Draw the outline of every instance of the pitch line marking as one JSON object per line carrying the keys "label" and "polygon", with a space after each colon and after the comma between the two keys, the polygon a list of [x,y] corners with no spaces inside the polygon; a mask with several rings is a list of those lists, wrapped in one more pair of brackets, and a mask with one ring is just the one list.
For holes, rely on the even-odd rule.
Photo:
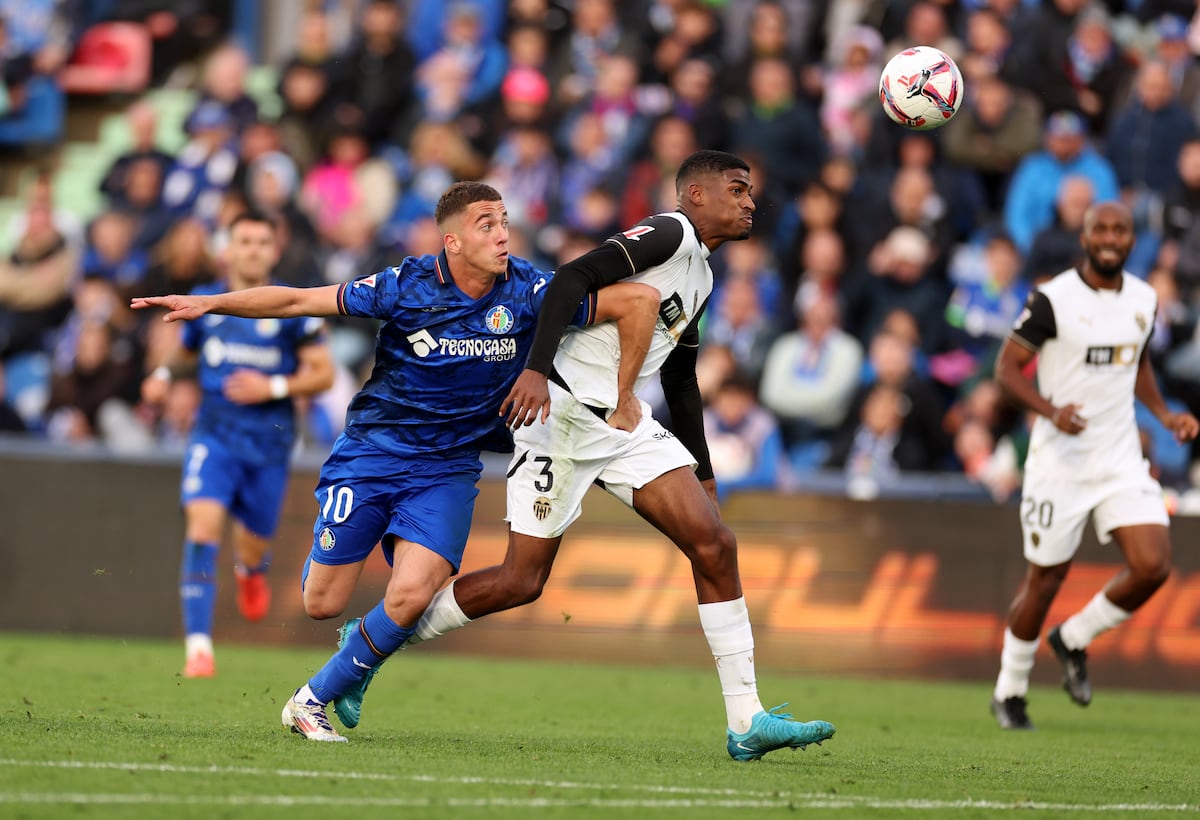
{"label": "pitch line marking", "polygon": [[374,808],[446,807],[463,809],[478,808],[567,808],[692,809],[696,808],[809,809],[953,810],[976,809],[1062,812],[1067,811],[1127,812],[1132,811],[1195,811],[1199,806],[1179,804],[1105,804],[1095,805],[977,800],[886,799],[855,797],[773,800],[700,799],[651,799],[471,798],[377,798],[334,796],[254,795],[237,796],[86,793],[0,793],[0,804],[31,805],[169,805],[238,807],[253,806],[295,807],[300,806],[324,806]]}
{"label": "pitch line marking", "polygon": [[614,808],[670,809],[715,807],[726,808],[845,808],[951,810],[971,809],[1110,812],[1119,811],[1175,812],[1200,811],[1198,804],[1159,804],[1145,803],[1079,804],[1030,801],[894,799],[865,796],[777,792],[779,799],[765,800],[755,792],[743,790],[632,784],[617,784],[473,777],[450,777],[426,775],[399,775],[388,773],[314,771],[215,766],[186,766],[108,761],[32,761],[0,758],[0,766],[70,769],[104,769],[182,774],[224,774],[245,776],[314,777],[385,781],[406,781],[464,785],[532,786],[546,788],[643,791],[652,793],[713,795],[714,799],[651,799],[475,798],[358,798],[284,795],[251,795],[239,796],[79,793],[0,792],[0,804],[87,804],[237,805],[360,805],[366,807],[403,807],[448,806],[462,808],[512,807],[549,808],[586,806]]}

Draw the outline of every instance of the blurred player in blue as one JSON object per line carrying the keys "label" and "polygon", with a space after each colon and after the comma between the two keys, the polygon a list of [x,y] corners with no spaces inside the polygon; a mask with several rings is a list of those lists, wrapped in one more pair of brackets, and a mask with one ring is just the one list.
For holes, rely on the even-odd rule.
{"label": "blurred player in blue", "polygon": [[[405,642],[436,591],[460,568],[480,476],[482,450],[512,451],[512,439],[506,425],[515,421],[519,407],[502,416],[501,405],[524,365],[534,334],[537,313],[551,275],[508,253],[508,216],[499,192],[484,183],[461,182],[444,192],[434,214],[443,237],[443,251],[436,256],[408,257],[400,265],[342,285],[299,289],[273,287],[221,294],[134,299],[133,307],[163,306],[171,309],[165,320],[195,320],[210,312],[258,318],[347,315],[381,318],[374,372],[349,407],[347,427],[322,468],[315,494],[320,508],[302,589],[306,612],[319,620],[342,614],[370,553],[380,541],[393,570],[383,600],[342,634],[340,650],[284,704],[282,724],[314,741],[345,741],[326,717],[326,705],[353,691],[355,705],[376,667]],[[631,390],[658,316],[658,292],[638,284],[624,284],[586,295],[574,310],[573,325],[615,320],[623,358],[617,378],[626,413],[609,423],[636,426],[641,410]],[[357,716],[338,713],[349,726],[357,723]]]}
{"label": "blurred player in blue", "polygon": [[[277,525],[287,482],[289,459],[296,433],[292,397],[314,395],[330,388],[335,370],[324,339],[323,320],[310,318],[259,319],[214,316],[183,327],[180,348],[145,380],[141,389],[147,402],[162,403],[174,376],[194,372],[204,395],[185,454],[181,493],[186,529],[180,588],[186,648],[185,677],[210,677],[216,674],[211,633],[217,588],[216,556],[228,516],[233,516],[239,610],[250,621],[261,620],[269,610],[270,592],[265,576],[270,560],[269,546]],[[275,226],[266,216],[247,212],[232,221],[226,257],[228,289],[235,292],[267,284],[279,254]],[[196,293],[219,292],[220,285],[200,289]]]}

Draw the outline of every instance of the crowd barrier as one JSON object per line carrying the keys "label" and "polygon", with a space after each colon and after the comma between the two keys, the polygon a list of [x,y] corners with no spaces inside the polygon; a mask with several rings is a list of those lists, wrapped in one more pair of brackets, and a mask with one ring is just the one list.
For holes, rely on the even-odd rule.
{"label": "crowd barrier", "polygon": [[[744,591],[753,620],[760,668],[862,676],[931,677],[989,680],[995,677],[1007,606],[1024,569],[1016,507],[977,500],[891,497],[862,502],[828,495],[763,493],[732,497],[722,512],[737,534]],[[179,459],[129,460],[8,449],[0,452],[0,554],[0,629],[169,638],[180,635],[177,587],[183,523],[178,503]],[[689,563],[661,535],[599,489],[592,490],[580,521],[568,532],[544,596],[529,606],[490,617],[419,650],[644,663],[711,663],[698,625]],[[1176,569],[1165,587],[1122,628],[1099,638],[1090,649],[1094,679],[1106,686],[1194,690],[1200,671],[1200,519],[1180,516],[1172,522]],[[245,623],[236,614],[231,559],[222,553],[216,642],[333,645],[340,619],[315,623],[304,614],[298,579],[313,536],[315,468],[295,468],[274,551],[272,610],[260,624]],[[1049,616],[1053,624],[1082,606],[1121,566],[1114,546],[1102,547],[1090,533]],[[484,480],[463,570],[499,563],[505,550],[503,483]],[[389,569],[378,551],[370,558],[347,615],[361,615],[381,597]],[[1034,681],[1052,683],[1058,674],[1043,645]]]}

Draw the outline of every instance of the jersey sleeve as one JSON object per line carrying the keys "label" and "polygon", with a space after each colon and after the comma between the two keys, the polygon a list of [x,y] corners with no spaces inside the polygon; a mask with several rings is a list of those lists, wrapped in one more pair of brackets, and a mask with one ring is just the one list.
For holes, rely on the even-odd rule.
{"label": "jersey sleeve", "polygon": [[678,220],[669,216],[660,214],[647,218],[631,228],[607,238],[606,242],[621,249],[630,266],[632,274],[664,263],[677,253],[684,240],[684,225]]}
{"label": "jersey sleeve", "polygon": [[[538,271],[531,286],[526,292],[526,300],[529,312],[531,316],[537,317],[542,307],[549,284],[555,277],[555,271],[546,272]],[[569,325],[577,327],[584,327],[594,323],[597,306],[597,295],[595,291],[590,291],[583,296],[570,320]]]}
{"label": "jersey sleeve", "polygon": [[1015,321],[1011,334],[1014,341],[1031,350],[1039,350],[1045,341],[1056,336],[1056,322],[1052,305],[1048,297],[1041,290],[1034,290],[1029,295],[1025,307]]}
{"label": "jersey sleeve", "polygon": [[339,312],[343,315],[373,318],[387,320],[393,316],[400,296],[402,267],[390,267],[385,270],[344,283],[339,289],[337,296]]}
{"label": "jersey sleeve", "polygon": [[204,319],[182,323],[180,339],[182,347],[193,354],[199,350],[203,340],[202,322]]}
{"label": "jersey sleeve", "polygon": [[320,317],[302,317],[297,323],[295,330],[295,342],[297,347],[323,343],[325,339],[326,322]]}
{"label": "jersey sleeve", "polygon": [[594,324],[597,307],[597,292],[589,292],[583,298],[578,307],[576,312],[571,321],[571,325],[577,327],[584,327]]}

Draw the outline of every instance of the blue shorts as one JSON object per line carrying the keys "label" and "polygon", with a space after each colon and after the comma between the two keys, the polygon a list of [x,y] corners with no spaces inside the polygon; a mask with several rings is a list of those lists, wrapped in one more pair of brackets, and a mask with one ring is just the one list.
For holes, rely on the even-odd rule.
{"label": "blue shorts", "polygon": [[220,440],[209,436],[192,436],[185,454],[181,487],[181,503],[185,505],[199,499],[210,499],[221,503],[231,515],[251,532],[263,538],[270,538],[275,534],[286,490],[289,471],[287,462],[264,464],[252,463],[241,459]]}
{"label": "blue shorts", "polygon": [[311,561],[331,566],[360,562],[382,541],[386,561],[392,563],[395,538],[416,543],[447,559],[457,574],[467,542],[482,466],[477,454],[447,458],[403,457],[385,453],[370,445],[342,434],[322,468],[315,493],[320,513],[315,521]]}

